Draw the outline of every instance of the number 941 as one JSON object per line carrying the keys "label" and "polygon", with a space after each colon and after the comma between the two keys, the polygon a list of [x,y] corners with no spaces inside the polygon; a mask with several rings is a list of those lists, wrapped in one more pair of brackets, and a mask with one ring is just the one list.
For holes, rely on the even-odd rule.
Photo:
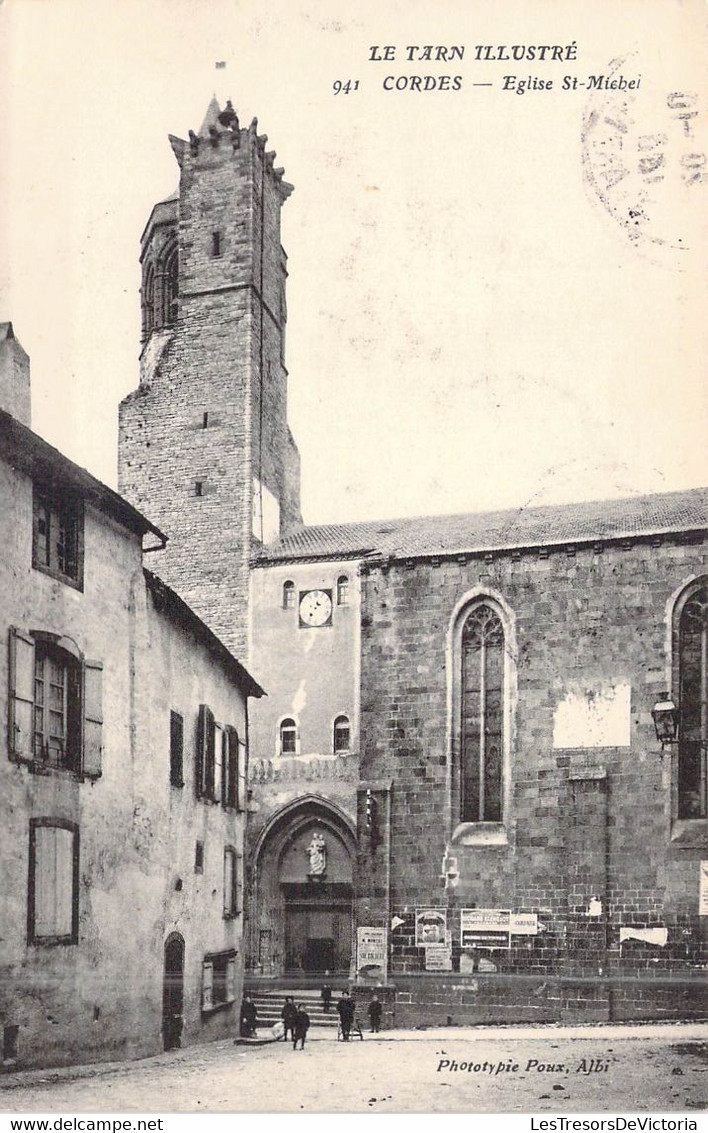
{"label": "number 941", "polygon": [[336,80],[333,84],[333,92],[336,96],[340,93],[347,94],[358,89],[359,87],[359,80],[348,80],[344,81]]}

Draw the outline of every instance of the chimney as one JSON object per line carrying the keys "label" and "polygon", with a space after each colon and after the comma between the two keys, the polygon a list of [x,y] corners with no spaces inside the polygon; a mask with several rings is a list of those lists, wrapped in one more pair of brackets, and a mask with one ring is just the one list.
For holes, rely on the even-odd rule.
{"label": "chimney", "polygon": [[27,427],[31,427],[30,376],[30,362],[29,357],[15,336],[11,322],[0,322],[0,408],[14,417]]}

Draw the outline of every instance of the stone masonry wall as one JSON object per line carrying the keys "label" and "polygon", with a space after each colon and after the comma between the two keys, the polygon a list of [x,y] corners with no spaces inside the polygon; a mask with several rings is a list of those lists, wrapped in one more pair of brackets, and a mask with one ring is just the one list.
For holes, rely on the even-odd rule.
{"label": "stone masonry wall", "polygon": [[[672,687],[667,625],[672,599],[685,583],[706,571],[706,545],[670,539],[508,556],[373,565],[364,583],[362,614],[362,780],[392,780],[390,910],[402,923],[392,932],[392,977],[423,972],[425,951],[415,945],[415,909],[433,907],[446,911],[455,970],[480,980],[488,973],[593,976],[692,977],[706,962],[705,925],[698,916],[699,861],[707,856],[706,823],[694,823],[688,834],[673,818],[675,754],[657,745],[650,713],[661,692]],[[514,644],[509,692],[511,741],[507,802],[503,824],[492,830],[458,831],[451,804],[454,788],[449,711],[453,660],[446,646],[454,609],[467,593],[491,595],[511,613]],[[460,909],[477,907],[538,915],[538,933],[511,935],[509,949],[461,948]],[[612,997],[615,1012],[639,1012],[640,992],[632,999],[618,982],[614,990],[578,1002],[589,1018],[603,1016]],[[590,727],[599,700],[612,707],[604,736]],[[658,928],[657,940],[620,939],[620,928]],[[452,857],[460,875],[445,887],[443,862]]]}

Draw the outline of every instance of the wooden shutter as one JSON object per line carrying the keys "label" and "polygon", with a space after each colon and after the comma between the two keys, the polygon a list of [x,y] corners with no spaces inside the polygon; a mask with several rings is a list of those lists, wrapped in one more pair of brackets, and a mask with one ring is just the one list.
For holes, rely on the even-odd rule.
{"label": "wooden shutter", "polygon": [[8,746],[10,755],[22,760],[32,761],[34,757],[33,743],[34,690],[35,668],[35,647],[34,638],[12,626],[10,630],[9,707],[9,739]]}
{"label": "wooden shutter", "polygon": [[170,785],[183,787],[183,752],[184,748],[183,737],[183,718],[181,714],[171,710],[170,717]]}
{"label": "wooden shutter", "polygon": [[223,906],[224,916],[228,917],[233,916],[235,909],[235,852],[228,847],[224,852],[223,902]]}
{"label": "wooden shutter", "polygon": [[241,912],[243,908],[243,886],[244,878],[243,859],[241,855],[235,855],[234,863],[235,881],[235,913],[237,914]]}
{"label": "wooden shutter", "polygon": [[86,776],[97,779],[101,774],[102,750],[102,682],[103,666],[101,662],[86,660],[83,667],[83,724],[82,769]]}
{"label": "wooden shutter", "polygon": [[75,846],[76,832],[68,828],[37,823],[33,826],[31,841],[33,893],[32,935],[35,939],[56,938],[70,939],[75,936],[75,908],[76,862]]}
{"label": "wooden shutter", "polygon": [[233,1002],[236,997],[236,956],[231,956],[227,962],[225,987],[226,995],[226,1002]]}
{"label": "wooden shutter", "polygon": [[213,714],[207,705],[203,704],[199,708],[197,730],[196,761],[195,771],[196,791],[199,797],[210,797],[213,791],[214,771],[214,754],[215,728]]}
{"label": "wooden shutter", "polygon": [[203,961],[202,988],[202,1011],[210,1011],[213,1007],[213,961]]}
{"label": "wooden shutter", "polygon": [[247,751],[245,742],[238,738],[237,783],[237,808],[241,811],[245,811],[247,807]]}
{"label": "wooden shutter", "polygon": [[224,775],[224,804],[229,807],[236,807],[237,803],[238,777],[238,734],[235,728],[227,726],[225,730],[226,738],[226,753]]}

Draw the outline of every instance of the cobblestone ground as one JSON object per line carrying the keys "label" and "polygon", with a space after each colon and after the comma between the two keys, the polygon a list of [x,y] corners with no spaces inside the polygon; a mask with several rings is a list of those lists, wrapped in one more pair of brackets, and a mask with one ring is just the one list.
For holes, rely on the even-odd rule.
{"label": "cobblestone ground", "polygon": [[[381,1033],[343,1044],[327,1032],[312,1030],[304,1053],[285,1043],[245,1048],[227,1041],[165,1054],[137,1062],[7,1075],[0,1080],[0,1108],[6,1112],[62,1113],[99,1112],[429,1112],[668,1112],[704,1110],[708,1098],[708,1027],[688,1024],[596,1028],[485,1028]],[[490,1075],[488,1065],[506,1067]]]}

